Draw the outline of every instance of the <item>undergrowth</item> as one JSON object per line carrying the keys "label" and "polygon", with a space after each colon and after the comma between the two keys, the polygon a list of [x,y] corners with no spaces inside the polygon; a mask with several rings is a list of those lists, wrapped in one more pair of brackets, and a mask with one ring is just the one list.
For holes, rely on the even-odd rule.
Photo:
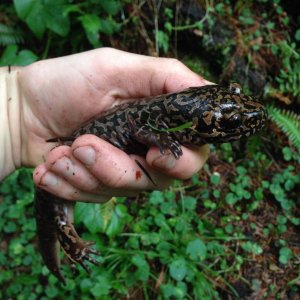
{"label": "undergrowth", "polygon": [[145,193],[136,199],[114,198],[105,205],[77,204],[75,218],[76,226],[86,240],[96,240],[95,248],[100,250],[100,266],[92,266],[92,274],[87,274],[79,267],[77,275],[72,275],[69,267],[64,264],[62,268],[68,282],[64,287],[42,264],[37,245],[33,206],[33,189],[30,170],[20,169],[0,184],[0,298],[7,299],[156,299],[227,299],[258,295],[259,299],[288,299],[299,294],[299,209],[300,161],[299,112],[299,49],[300,31],[289,30],[293,23],[279,0],[251,1],[246,5],[244,1],[207,1],[203,8],[196,0],[187,8],[185,1],[74,1],[58,0],[45,2],[14,0],[14,4],[0,4],[0,65],[26,65],[40,59],[64,55],[104,46],[111,46],[145,54],[183,57],[183,61],[196,72],[213,81],[232,80],[240,82],[246,91],[258,92],[268,104],[269,122],[261,136],[251,138],[247,143],[227,144],[212,148],[210,159],[201,172],[186,182],[176,181],[168,190]]}

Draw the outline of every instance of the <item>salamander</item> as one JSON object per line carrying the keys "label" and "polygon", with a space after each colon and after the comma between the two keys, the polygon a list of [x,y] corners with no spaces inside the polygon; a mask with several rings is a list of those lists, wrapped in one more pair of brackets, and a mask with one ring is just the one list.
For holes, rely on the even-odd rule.
{"label": "salamander", "polygon": [[[171,152],[177,160],[182,154],[181,145],[188,146],[200,146],[204,144],[229,142],[249,137],[263,128],[266,118],[266,111],[263,105],[253,97],[243,94],[239,88],[233,85],[228,87],[217,85],[208,85],[201,87],[191,87],[180,92],[166,94],[140,99],[114,107],[101,116],[87,123],[68,137],[52,137],[46,142],[56,142],[71,143],[82,134],[93,134],[105,140],[129,154],[145,155],[147,150],[151,145],[159,148],[161,153]],[[90,248],[91,242],[87,242],[81,239],[73,225],[73,203],[52,194],[37,187],[35,191],[35,199],[37,230],[40,250],[45,264],[54,275],[64,282],[64,278],[60,270],[59,251],[61,247],[73,266],[77,264],[88,270],[87,261],[97,265],[97,261],[90,255],[98,253]]]}

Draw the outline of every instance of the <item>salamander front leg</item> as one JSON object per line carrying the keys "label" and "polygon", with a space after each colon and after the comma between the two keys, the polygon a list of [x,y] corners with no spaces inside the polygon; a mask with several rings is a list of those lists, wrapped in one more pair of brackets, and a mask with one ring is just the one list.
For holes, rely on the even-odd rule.
{"label": "salamander front leg", "polygon": [[172,135],[166,130],[162,131],[156,130],[147,125],[137,126],[135,120],[130,116],[128,116],[128,120],[129,126],[131,133],[132,138],[141,143],[148,146],[155,146],[159,148],[161,153],[164,154],[168,149],[173,155],[177,159],[183,154],[180,143],[172,137]]}

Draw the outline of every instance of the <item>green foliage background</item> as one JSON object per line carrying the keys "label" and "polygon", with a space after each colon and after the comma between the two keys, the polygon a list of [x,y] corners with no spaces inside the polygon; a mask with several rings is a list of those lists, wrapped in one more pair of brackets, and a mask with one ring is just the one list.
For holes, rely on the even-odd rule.
{"label": "green foliage background", "polygon": [[[103,46],[110,46],[145,54],[177,57],[196,72],[213,81],[230,78],[243,84],[245,90],[253,90],[251,74],[263,74],[267,80],[259,92],[268,106],[270,120],[264,132],[245,143],[227,144],[211,148],[211,158],[202,171],[187,182],[176,181],[168,190],[145,193],[137,199],[115,198],[103,205],[78,203],[75,214],[76,227],[85,239],[96,241],[96,247],[100,252],[100,267],[92,267],[92,274],[87,274],[79,267],[77,275],[72,275],[68,266],[62,267],[68,281],[64,287],[42,264],[37,245],[33,206],[33,189],[30,170],[20,169],[0,184],[0,299],[7,299],[202,299],[239,299],[262,290],[261,299],[283,299],[299,293],[299,239],[291,243],[299,225],[300,146],[299,119],[299,51],[300,27],[289,25],[298,20],[289,15],[280,1],[234,1],[207,1],[202,15],[184,14],[185,8],[180,1],[87,0],[79,1],[53,0],[14,0],[12,4],[0,4],[0,65],[28,65],[36,60],[65,55]],[[248,271],[258,269],[266,260],[272,267],[269,276],[276,278],[277,285],[270,284],[254,271],[250,275]],[[225,19],[229,22],[231,30],[222,31],[222,38],[217,38],[218,24]],[[245,74],[235,71],[239,66],[237,58],[246,61]],[[193,42],[181,46],[182,36],[194,37]],[[285,273],[284,278],[277,277],[275,270]]]}

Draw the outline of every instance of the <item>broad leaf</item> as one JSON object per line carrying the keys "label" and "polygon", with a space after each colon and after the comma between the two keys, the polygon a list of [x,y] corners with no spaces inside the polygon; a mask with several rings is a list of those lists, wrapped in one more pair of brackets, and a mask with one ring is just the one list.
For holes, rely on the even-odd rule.
{"label": "broad leaf", "polygon": [[64,15],[64,9],[67,2],[66,0],[14,0],[15,9],[18,15],[29,27],[34,34],[39,38],[41,38],[47,28],[62,36],[65,36],[69,33],[70,27],[69,17]]}
{"label": "broad leaf", "polygon": [[87,14],[78,18],[82,24],[83,27],[86,33],[86,35],[89,41],[95,48],[101,46],[101,43],[99,37],[99,32],[102,27],[100,18],[96,15],[92,14]]}
{"label": "broad leaf", "polygon": [[119,1],[111,0],[103,0],[99,1],[99,3],[104,10],[109,14],[114,15],[121,9],[121,5]]}
{"label": "broad leaf", "polygon": [[178,281],[180,281],[184,279],[187,273],[187,269],[186,262],[184,258],[178,258],[171,263],[170,268],[170,273],[171,277]]}
{"label": "broad leaf", "polygon": [[108,236],[112,237],[117,235],[117,234],[121,233],[129,218],[129,216],[127,212],[127,208],[125,205],[121,204],[117,204],[117,205],[114,210],[111,218],[109,222],[105,232]]}
{"label": "broad leaf", "polygon": [[192,260],[196,260],[194,261],[200,260],[204,260],[206,257],[207,250],[205,245],[202,240],[198,239],[194,239],[196,240],[191,241],[187,246],[186,252]]}
{"label": "broad leaf", "polygon": [[18,46],[16,45],[11,45],[6,47],[1,57],[0,58],[0,66],[15,65],[20,66],[24,66],[30,64],[35,61],[36,61],[38,57],[31,51],[29,50],[22,50],[18,53]]}
{"label": "broad leaf", "polygon": [[105,228],[105,224],[101,212],[101,204],[94,204],[80,203],[80,202],[76,204],[75,211],[75,215],[74,217],[76,222],[83,222],[84,224],[88,229],[91,233],[104,232]]}

